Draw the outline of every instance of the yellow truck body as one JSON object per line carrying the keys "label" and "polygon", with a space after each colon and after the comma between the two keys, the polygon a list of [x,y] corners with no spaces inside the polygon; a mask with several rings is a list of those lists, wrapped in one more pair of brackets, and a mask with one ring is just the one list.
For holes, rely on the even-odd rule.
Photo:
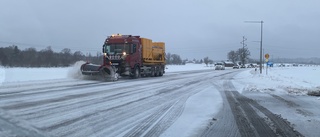
{"label": "yellow truck body", "polygon": [[163,42],[152,42],[152,40],[151,39],[143,38],[139,38],[141,39],[142,49],[142,55],[143,63],[146,64],[165,64],[165,43]]}

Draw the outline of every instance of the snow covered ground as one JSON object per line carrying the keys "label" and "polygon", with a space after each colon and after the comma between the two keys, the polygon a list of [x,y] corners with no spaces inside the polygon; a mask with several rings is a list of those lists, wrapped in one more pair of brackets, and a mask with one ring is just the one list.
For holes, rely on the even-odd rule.
{"label": "snow covered ground", "polygon": [[[51,98],[62,97],[69,94],[63,93],[63,88],[72,84],[90,84],[95,83],[91,81],[83,80],[84,81],[79,80],[80,76],[79,71],[80,65],[84,62],[78,62],[73,67],[65,68],[0,68],[2,78],[0,90],[0,97],[5,98],[6,94],[12,92],[10,90],[23,91],[27,94],[37,94],[37,90],[49,89],[48,91],[52,88],[62,90],[61,95],[48,93],[39,98],[40,97],[35,97],[36,99],[31,101],[40,101],[51,100]],[[191,134],[195,134],[198,130],[204,128],[213,115],[218,112],[219,108],[221,107],[222,101],[219,92],[212,92],[214,88],[213,86],[202,86],[194,90],[195,95],[189,96],[182,108],[183,110],[181,115],[174,124],[163,133],[164,136],[176,136],[181,135],[182,131],[186,130],[189,132],[184,132],[183,136],[187,136]],[[203,64],[189,64],[185,65],[167,65],[166,73],[164,77],[172,75],[176,76],[180,72],[199,70],[213,70],[213,67],[208,67]],[[25,101],[28,102],[30,98],[22,99],[24,98],[17,98],[12,103],[11,99],[0,101],[0,107],[9,105],[15,102]],[[4,111],[0,109],[0,116],[10,119],[17,119],[13,116],[11,116]],[[0,129],[0,136],[5,136],[17,131],[6,132],[1,132],[6,129]],[[154,92],[149,91],[147,86],[142,86],[140,88],[145,90],[145,96]],[[142,79],[142,81],[130,81],[136,84],[143,85],[146,81]],[[79,94],[87,92],[87,90],[78,90],[74,93],[70,92],[72,94]],[[170,85],[167,84],[168,87],[181,88],[179,84]],[[22,115],[14,111],[9,111],[13,114]],[[18,125],[27,128],[29,124]],[[127,80],[119,80],[118,87],[121,83]],[[111,86],[117,87],[116,84],[108,83]],[[55,123],[57,122],[49,119],[49,123]],[[174,109],[173,107],[167,111],[169,112]],[[41,125],[45,127],[50,125]],[[162,86],[160,87],[165,88],[166,86]],[[1,93],[5,94],[2,97]],[[36,89],[35,92],[31,90]],[[140,97],[143,95],[136,95]],[[188,81],[190,80],[186,79],[184,80]],[[199,85],[203,85],[200,82]],[[132,99],[136,99],[133,96]],[[187,123],[193,123],[191,124],[185,124]],[[180,130],[181,132],[175,132]],[[183,93],[185,89],[181,92]],[[161,84],[166,82],[162,82]]]}
{"label": "snow covered ground", "polygon": [[[8,83],[26,81],[50,80],[59,79],[74,78],[78,78],[80,74],[78,73],[80,70],[80,65],[85,63],[84,61],[80,61],[70,67],[60,68],[18,68],[20,67],[14,68],[9,68],[1,67],[0,65],[0,84],[3,83]],[[170,73],[171,72],[189,71],[194,70],[198,70],[213,69],[213,67],[207,66],[203,64],[188,64],[184,65],[167,65],[165,71]]]}
{"label": "snow covered ground", "polygon": [[236,81],[237,88],[240,92],[245,90],[250,91],[257,91],[264,92],[268,93],[279,92],[295,95],[305,95],[309,92],[314,91],[320,91],[320,79],[319,81],[320,73],[320,66],[311,66],[309,67],[278,67],[270,68],[266,71],[265,69],[261,75],[259,71],[249,70],[239,74],[235,77]]}
{"label": "snow covered ground", "polygon": [[[309,67],[274,67],[268,69],[268,75],[264,69],[263,74],[259,74],[259,71],[255,71],[252,69],[248,69],[244,72],[236,76],[237,82],[236,84],[239,91],[248,90],[259,90],[264,92],[268,92],[273,89],[278,88],[285,89],[289,94],[305,95],[309,91],[318,90],[320,87],[320,66],[311,66]],[[85,62],[79,62],[72,67],[62,68],[8,68],[0,67],[0,84],[5,83],[10,83],[28,81],[50,80],[72,78],[77,78],[80,74],[78,73],[80,64]],[[167,65],[166,73],[171,73],[185,71],[200,70],[215,69],[211,66],[206,66],[203,64],[187,64],[185,65]],[[240,84],[242,83],[253,83],[251,84]],[[306,89],[303,91],[298,89]]]}
{"label": "snow covered ground", "polygon": [[233,83],[239,91],[246,96],[259,101],[261,105],[268,109],[274,113],[289,121],[294,128],[305,136],[319,136],[320,134],[319,127],[320,129],[320,96],[309,96],[308,93],[320,93],[320,66],[311,66],[309,67],[277,67],[268,69],[268,75],[264,69],[263,74],[259,74],[258,71],[251,70],[245,71],[241,73],[234,77]]}
{"label": "snow covered ground", "polygon": [[[298,100],[297,105],[298,104],[305,108],[302,103],[317,105],[320,105],[320,99],[317,97],[307,96],[307,92],[320,91],[320,82],[318,77],[320,76],[320,67],[316,66],[304,67],[279,67],[269,68],[267,75],[265,69],[261,75],[258,72],[251,68],[235,70],[214,70],[214,67],[207,67],[203,64],[189,64],[185,65],[168,65],[164,77],[172,75],[178,72],[200,70],[208,70],[217,71],[218,73],[228,71],[239,71],[232,81],[237,90],[243,94],[253,97],[271,95],[288,95],[288,98],[283,98],[292,102]],[[184,105],[184,109],[180,116],[161,136],[191,136],[196,135],[198,130],[205,128],[206,124],[217,114],[221,107],[223,102],[219,92],[215,88],[214,86],[205,85],[209,87],[201,87],[197,93],[189,97]],[[79,62],[72,67],[64,68],[8,68],[0,67],[0,81],[1,87],[6,90],[16,85],[30,83],[39,83],[39,81],[46,83],[52,82],[53,87],[66,84],[67,85],[73,82],[69,79],[79,78],[79,66],[83,62]],[[319,131],[314,131],[314,133],[307,133],[311,131],[304,128],[320,128],[319,120],[320,121],[316,114],[320,114],[320,110],[312,107],[299,109],[299,111],[307,116],[301,118],[297,120],[297,116],[292,114],[292,112],[282,108],[271,106],[267,103],[262,103],[266,108],[271,109],[272,112],[282,115],[283,118],[287,118],[291,123],[295,124],[295,128],[296,128],[305,135],[310,136],[318,135]],[[311,124],[307,126],[303,123],[309,120]],[[31,87],[22,87],[26,90]],[[59,80],[62,83],[54,83]],[[41,85],[37,85],[39,89],[41,89]],[[2,131],[3,136],[7,134]],[[77,84],[82,82],[76,81]],[[3,105],[5,104],[0,104],[0,108]],[[118,82],[126,82],[121,80]],[[262,101],[268,102],[266,99]],[[65,79],[66,83],[63,82]]]}

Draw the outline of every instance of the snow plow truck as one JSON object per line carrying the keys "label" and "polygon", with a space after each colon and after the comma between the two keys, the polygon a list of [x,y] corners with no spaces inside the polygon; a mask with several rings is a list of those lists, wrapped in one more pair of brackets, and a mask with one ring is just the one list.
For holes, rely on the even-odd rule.
{"label": "snow plow truck", "polygon": [[88,62],[82,65],[80,69],[83,75],[95,76],[107,80],[117,80],[121,76],[126,76],[134,78],[138,78],[142,76],[149,76],[153,77],[162,76],[165,72],[165,62],[166,64],[165,55],[165,42],[154,42],[150,39],[142,38],[139,36],[126,35],[116,34],[107,37],[104,43],[102,48],[103,56],[103,61],[102,65],[92,64]]}

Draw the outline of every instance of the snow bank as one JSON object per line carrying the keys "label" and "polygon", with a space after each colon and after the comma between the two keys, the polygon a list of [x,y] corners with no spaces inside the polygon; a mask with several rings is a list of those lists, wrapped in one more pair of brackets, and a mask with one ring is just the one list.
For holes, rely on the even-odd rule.
{"label": "snow bank", "polygon": [[216,90],[215,87],[211,86],[206,88],[198,93],[192,96],[188,99],[186,103],[185,108],[181,116],[175,121],[173,125],[170,126],[161,136],[161,137],[165,137],[170,136],[175,137],[182,136],[180,137],[189,136],[197,136],[198,133],[200,129],[204,129],[208,125],[205,125],[211,121],[213,116],[215,116],[222,106],[223,101],[219,91]]}
{"label": "snow bank", "polygon": [[66,78],[68,72],[66,68],[0,68],[0,82],[3,83],[14,82],[29,81],[44,80],[61,79]]}
{"label": "snow bank", "polygon": [[2,85],[2,84],[5,80],[5,68],[4,68],[0,66],[0,85]]}
{"label": "snow bank", "polygon": [[[320,75],[320,67],[288,67],[284,68],[269,68],[267,75],[264,69],[261,75],[258,71],[250,70],[245,71],[239,74],[235,77],[234,84],[240,91],[248,91],[257,92],[255,91],[261,92],[270,93],[282,91],[287,94],[298,95],[306,95],[310,93],[319,92],[320,90],[320,81],[318,80]],[[248,82],[250,84],[244,84]],[[277,90],[281,88],[283,90]]]}
{"label": "snow bank", "polygon": [[[20,67],[14,68],[10,68],[0,67],[0,86],[2,83],[11,82],[15,82],[32,81],[42,80],[63,79],[69,78],[76,79],[87,79],[81,74],[80,67],[81,65],[85,63],[85,61],[79,61],[69,67],[59,68],[24,68]],[[213,69],[212,67],[208,67],[204,64],[188,64],[184,65],[167,65],[166,68],[167,66],[166,72],[170,72],[187,71],[196,70]]]}

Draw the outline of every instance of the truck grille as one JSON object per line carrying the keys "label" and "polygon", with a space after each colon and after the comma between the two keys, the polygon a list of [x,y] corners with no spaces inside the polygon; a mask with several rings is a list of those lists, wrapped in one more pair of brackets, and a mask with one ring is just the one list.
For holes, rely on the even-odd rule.
{"label": "truck grille", "polygon": [[119,55],[110,55],[110,59],[113,60],[118,60],[122,57]]}

